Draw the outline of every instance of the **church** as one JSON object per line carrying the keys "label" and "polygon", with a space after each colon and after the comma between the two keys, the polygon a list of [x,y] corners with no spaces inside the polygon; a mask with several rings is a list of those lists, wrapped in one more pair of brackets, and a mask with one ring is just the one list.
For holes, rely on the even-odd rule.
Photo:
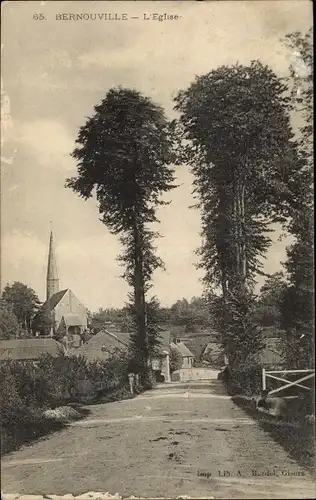
{"label": "church", "polygon": [[46,300],[41,309],[51,318],[51,336],[60,339],[65,339],[68,345],[75,347],[80,345],[82,333],[87,329],[87,311],[83,304],[82,304],[70,288],[59,290],[59,281],[54,243],[53,232],[51,231],[50,236],[47,268],[46,291]]}

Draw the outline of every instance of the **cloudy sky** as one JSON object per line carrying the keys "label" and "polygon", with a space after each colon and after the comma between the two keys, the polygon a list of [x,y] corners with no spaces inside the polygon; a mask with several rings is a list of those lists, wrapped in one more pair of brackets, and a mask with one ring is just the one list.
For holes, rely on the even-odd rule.
{"label": "cloudy sky", "polygon": [[[126,300],[127,288],[120,276],[121,270],[116,261],[120,246],[117,240],[98,219],[98,213],[94,201],[85,202],[64,186],[65,178],[76,174],[76,164],[70,157],[79,128],[112,86],[121,85],[139,89],[165,108],[168,116],[173,116],[172,95],[187,86],[195,77],[223,64],[248,63],[253,59],[260,59],[280,75],[286,75],[290,57],[279,41],[287,32],[308,30],[312,22],[312,4],[308,0],[260,1],[170,2],[66,2],[7,2],[2,5],[2,128],[1,283],[21,281],[35,289],[42,301],[45,297],[45,281],[50,219],[53,223],[61,288],[71,288],[82,302],[91,309],[122,306]],[[193,267],[197,259],[194,252],[199,245],[199,213],[189,208],[193,201],[191,190],[192,177],[184,166],[176,170],[179,187],[171,193],[172,204],[160,210],[161,225],[159,229],[163,237],[158,243],[159,254],[165,262],[167,271],[155,273],[153,292],[158,295],[163,304],[170,304],[179,298],[199,295],[202,290],[199,272]],[[140,18],[123,21],[85,20],[78,21],[56,20],[56,14],[62,13],[123,13]],[[278,241],[279,232],[275,231],[274,244],[268,254],[265,269],[269,272],[276,272],[285,256],[284,249],[289,240]],[[179,20],[161,22],[143,19],[143,15],[157,12],[180,15]],[[39,13],[45,17],[43,21],[34,19]]]}

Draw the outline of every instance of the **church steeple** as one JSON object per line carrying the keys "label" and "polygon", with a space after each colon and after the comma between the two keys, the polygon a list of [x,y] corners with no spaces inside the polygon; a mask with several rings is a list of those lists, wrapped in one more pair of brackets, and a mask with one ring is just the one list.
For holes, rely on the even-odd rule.
{"label": "church steeple", "polygon": [[52,229],[51,228],[49,247],[47,274],[46,301],[54,294],[59,291],[59,280],[57,270],[57,266],[56,261],[54,244],[53,235]]}

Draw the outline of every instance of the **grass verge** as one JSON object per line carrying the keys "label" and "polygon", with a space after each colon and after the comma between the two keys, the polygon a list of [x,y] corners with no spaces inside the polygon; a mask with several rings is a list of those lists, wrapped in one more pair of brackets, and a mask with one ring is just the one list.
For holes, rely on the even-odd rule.
{"label": "grass verge", "polygon": [[244,398],[240,396],[233,396],[232,401],[236,404],[241,407],[258,422],[261,428],[266,432],[286,450],[292,458],[296,460],[300,465],[312,471],[314,468],[315,446],[315,424],[307,422],[299,422],[291,423],[283,421],[278,421],[272,416],[263,415],[254,409],[249,398]]}
{"label": "grass verge", "polygon": [[[41,410],[35,409],[37,410],[30,411],[27,418],[22,422],[12,421],[11,426],[3,426],[1,430],[1,456],[17,450],[22,446],[33,442],[39,439],[47,438],[54,432],[62,430],[66,427],[67,421],[60,421],[56,419],[46,417]],[[91,412],[87,409],[76,405],[76,420],[84,418]]]}

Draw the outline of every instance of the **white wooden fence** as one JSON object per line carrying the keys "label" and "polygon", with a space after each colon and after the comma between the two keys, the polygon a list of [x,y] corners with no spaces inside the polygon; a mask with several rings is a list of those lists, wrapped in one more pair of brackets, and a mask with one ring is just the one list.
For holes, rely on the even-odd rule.
{"label": "white wooden fence", "polygon": [[[266,381],[268,377],[272,379],[280,381],[286,384],[271,391],[269,391],[269,395],[279,392],[292,386],[296,386],[304,389],[310,391],[314,390],[300,383],[315,377],[315,372],[313,369],[297,370],[282,370],[266,371],[263,367],[262,372],[262,389],[266,391]],[[291,381],[274,374],[282,374],[291,374],[295,372],[299,378],[300,374],[307,374],[301,377],[296,380]]]}

